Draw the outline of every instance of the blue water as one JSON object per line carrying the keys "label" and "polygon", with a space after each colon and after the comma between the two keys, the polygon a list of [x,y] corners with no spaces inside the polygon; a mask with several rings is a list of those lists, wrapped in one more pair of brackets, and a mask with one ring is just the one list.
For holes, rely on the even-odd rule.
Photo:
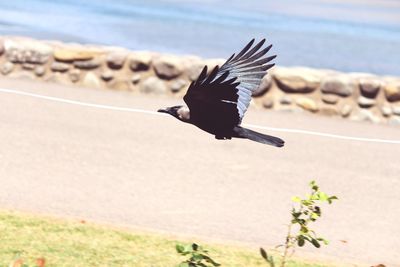
{"label": "blue water", "polygon": [[278,54],[276,64],[287,66],[304,66],[381,74],[400,75],[400,1],[394,0],[249,0],[204,0],[200,1],[176,0],[115,0],[111,1],[91,0],[0,0],[0,34],[13,35],[25,35],[43,39],[57,39],[65,41],[123,46],[131,49],[151,50],[181,54],[195,54],[205,57],[227,57],[239,49],[252,38],[266,38],[274,44],[273,53]]}

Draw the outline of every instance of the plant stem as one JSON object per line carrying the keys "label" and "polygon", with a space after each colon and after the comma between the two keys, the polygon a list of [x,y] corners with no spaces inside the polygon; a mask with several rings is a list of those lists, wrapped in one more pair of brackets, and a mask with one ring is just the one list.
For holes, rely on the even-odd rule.
{"label": "plant stem", "polygon": [[291,245],[291,230],[292,224],[289,224],[288,227],[288,231],[285,244],[284,252],[282,258],[281,264],[280,267],[285,267],[286,263],[286,260],[289,249]]}

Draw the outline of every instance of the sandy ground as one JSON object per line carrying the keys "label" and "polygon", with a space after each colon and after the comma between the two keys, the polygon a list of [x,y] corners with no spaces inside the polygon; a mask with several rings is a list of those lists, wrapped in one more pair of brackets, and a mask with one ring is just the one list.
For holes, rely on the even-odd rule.
{"label": "sandy ground", "polygon": [[[338,195],[341,201],[323,208],[323,217],[316,227],[331,242],[329,246],[319,249],[307,248],[297,251],[301,254],[316,253],[314,257],[331,258],[345,262],[364,262],[369,265],[383,263],[389,266],[400,266],[400,145],[395,145],[349,141],[286,133],[275,133],[286,140],[286,147],[279,149],[243,140],[219,141],[190,125],[183,124],[169,117],[105,110],[59,103],[23,96],[0,93],[0,208],[78,218],[123,226],[140,227],[174,233],[266,247],[281,243],[285,236],[292,196],[306,192],[308,180],[316,179],[324,191]],[[400,128],[319,117],[312,115],[250,110],[244,122],[275,127],[289,127],[343,134],[394,139],[400,139]],[[1,79],[0,87],[94,103],[151,110],[180,102],[175,99],[135,95],[119,92],[73,88],[57,85]]]}

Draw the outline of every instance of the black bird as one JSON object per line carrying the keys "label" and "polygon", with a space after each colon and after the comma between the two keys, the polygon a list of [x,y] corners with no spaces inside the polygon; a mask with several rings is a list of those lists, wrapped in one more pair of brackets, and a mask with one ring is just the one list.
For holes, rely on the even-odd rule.
{"label": "black bird", "polygon": [[277,56],[264,57],[271,48],[272,44],[264,48],[265,38],[253,47],[254,38],[237,55],[233,54],[221,67],[217,66],[207,75],[207,66],[205,66],[196,81],[192,82],[183,98],[187,106],[174,106],[163,109],[159,109],[158,112],[167,113],[184,122],[192,124],[209,133],[215,135],[216,139],[246,138],[254,141],[279,147],[284,146],[284,141],[276,137],[263,134],[244,128],[240,126],[242,120],[251,100],[252,93],[258,88],[263,77],[274,64],[267,64]]}

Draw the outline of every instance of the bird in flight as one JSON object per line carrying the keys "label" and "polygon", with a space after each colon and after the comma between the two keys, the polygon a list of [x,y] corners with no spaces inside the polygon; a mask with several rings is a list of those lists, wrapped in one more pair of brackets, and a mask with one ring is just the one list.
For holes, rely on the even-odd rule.
{"label": "bird in flight", "polygon": [[209,133],[215,135],[216,139],[244,138],[261,143],[278,147],[282,147],[285,142],[281,139],[273,136],[262,134],[239,126],[250,103],[252,94],[259,86],[263,77],[274,64],[268,63],[276,57],[276,55],[264,57],[272,47],[272,44],[264,48],[265,39],[254,45],[255,40],[253,38],[237,55],[233,54],[221,67],[216,66],[209,74],[205,65],[197,80],[193,81],[189,87],[186,94],[183,99],[188,106],[174,106],[158,110],[158,112],[167,113],[184,122],[192,124]]}

